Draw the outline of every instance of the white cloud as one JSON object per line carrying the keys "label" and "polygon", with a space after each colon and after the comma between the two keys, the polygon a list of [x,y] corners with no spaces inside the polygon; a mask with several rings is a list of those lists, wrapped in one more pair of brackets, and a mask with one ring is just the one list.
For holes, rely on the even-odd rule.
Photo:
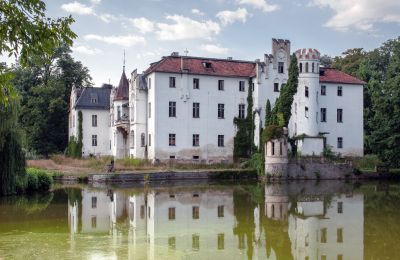
{"label": "white cloud", "polygon": [[94,48],[87,46],[81,45],[77,45],[79,46],[74,46],[71,48],[73,52],[80,53],[80,54],[93,55],[100,54],[103,52],[100,49]]}
{"label": "white cloud", "polygon": [[172,40],[195,39],[211,39],[212,36],[219,34],[220,30],[221,30],[219,24],[210,20],[204,21],[198,21],[179,15],[170,15],[165,18],[173,23],[168,24],[166,23],[157,23],[158,30],[156,32],[160,40]]}
{"label": "white cloud", "polygon": [[102,1],[100,0],[91,0],[89,1],[93,4],[98,4]]}
{"label": "white cloud", "polygon": [[117,17],[111,14],[105,13],[103,13],[97,16],[102,20],[102,21],[106,23],[111,23],[109,22],[113,21],[117,20]]}
{"label": "white cloud", "polygon": [[103,36],[92,34],[88,34],[90,35],[85,35],[84,38],[86,40],[95,40],[110,44],[113,44],[125,47],[130,47],[135,45],[144,44],[146,43],[145,37],[132,35],[120,36]]}
{"label": "white cloud", "polygon": [[266,1],[268,0],[236,0],[236,1],[238,4],[247,5],[253,6],[255,8],[260,9],[264,12],[270,12],[275,11],[280,8],[279,7],[279,6],[274,4],[270,4]]}
{"label": "white cloud", "polygon": [[200,48],[201,50],[206,51],[210,53],[217,54],[227,54],[229,50],[228,48],[221,47],[220,45],[210,44],[204,44],[200,46]]}
{"label": "white cloud", "polygon": [[93,8],[80,3],[76,1],[66,4],[63,4],[61,7],[63,10],[72,14],[87,15],[93,15],[94,13],[94,12]]}
{"label": "white cloud", "polygon": [[387,0],[383,1],[379,0],[338,0],[334,1],[328,0],[312,0],[310,3],[311,6],[316,6],[320,8],[328,8],[333,10],[334,14],[325,24],[325,26],[341,31],[346,31],[350,29],[355,29],[363,31],[374,31],[374,24],[378,22],[393,22],[400,23],[400,1],[396,0]]}
{"label": "white cloud", "polygon": [[233,23],[236,21],[240,21],[243,23],[245,23],[249,14],[245,8],[239,8],[235,11],[231,11],[227,10],[217,13],[217,17],[221,22],[221,24],[225,26]]}
{"label": "white cloud", "polygon": [[191,13],[194,14],[201,16],[202,16],[206,15],[198,9],[195,8],[191,10]]}
{"label": "white cloud", "polygon": [[129,20],[132,24],[134,26],[139,29],[140,32],[143,33],[151,32],[153,31],[155,26],[153,22],[147,19],[148,18],[140,17],[142,18],[129,19]]}

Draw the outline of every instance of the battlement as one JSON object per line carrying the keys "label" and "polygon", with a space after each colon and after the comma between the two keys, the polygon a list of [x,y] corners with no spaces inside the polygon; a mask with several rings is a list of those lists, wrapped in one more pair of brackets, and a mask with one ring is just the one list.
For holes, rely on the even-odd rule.
{"label": "battlement", "polygon": [[316,49],[308,48],[304,48],[302,49],[298,49],[295,53],[298,60],[319,60],[320,58],[320,52]]}

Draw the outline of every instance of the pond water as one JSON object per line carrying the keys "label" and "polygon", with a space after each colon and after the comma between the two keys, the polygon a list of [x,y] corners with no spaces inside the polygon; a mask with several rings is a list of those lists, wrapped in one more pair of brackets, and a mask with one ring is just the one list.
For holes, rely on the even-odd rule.
{"label": "pond water", "polygon": [[348,260],[367,259],[400,259],[398,248],[400,241],[400,184],[387,182],[358,184],[331,181],[319,182],[306,181],[275,184],[245,183],[181,183],[134,187],[59,186],[50,194],[25,197],[9,197],[0,199],[0,259],[295,259]]}

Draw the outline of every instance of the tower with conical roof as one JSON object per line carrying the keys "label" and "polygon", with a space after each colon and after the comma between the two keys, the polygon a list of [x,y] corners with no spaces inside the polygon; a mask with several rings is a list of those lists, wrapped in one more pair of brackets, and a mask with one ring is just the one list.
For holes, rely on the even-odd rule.
{"label": "tower with conical roof", "polygon": [[111,144],[112,154],[117,158],[123,158],[128,156],[129,149],[128,151],[129,125],[129,82],[126,76],[125,71],[125,52],[124,54],[123,69],[121,77],[118,86],[113,90],[111,112],[111,121],[112,129]]}

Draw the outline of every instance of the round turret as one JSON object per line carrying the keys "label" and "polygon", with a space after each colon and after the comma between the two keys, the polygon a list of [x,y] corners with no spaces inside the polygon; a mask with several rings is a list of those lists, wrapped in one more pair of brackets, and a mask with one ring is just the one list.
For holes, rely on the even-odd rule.
{"label": "round turret", "polygon": [[320,54],[318,50],[310,48],[306,49],[300,49],[295,52],[298,62],[299,73],[298,96],[298,108],[297,133],[299,135],[304,134],[308,136],[317,136],[319,131],[318,128],[318,106],[319,84],[319,74]]}

